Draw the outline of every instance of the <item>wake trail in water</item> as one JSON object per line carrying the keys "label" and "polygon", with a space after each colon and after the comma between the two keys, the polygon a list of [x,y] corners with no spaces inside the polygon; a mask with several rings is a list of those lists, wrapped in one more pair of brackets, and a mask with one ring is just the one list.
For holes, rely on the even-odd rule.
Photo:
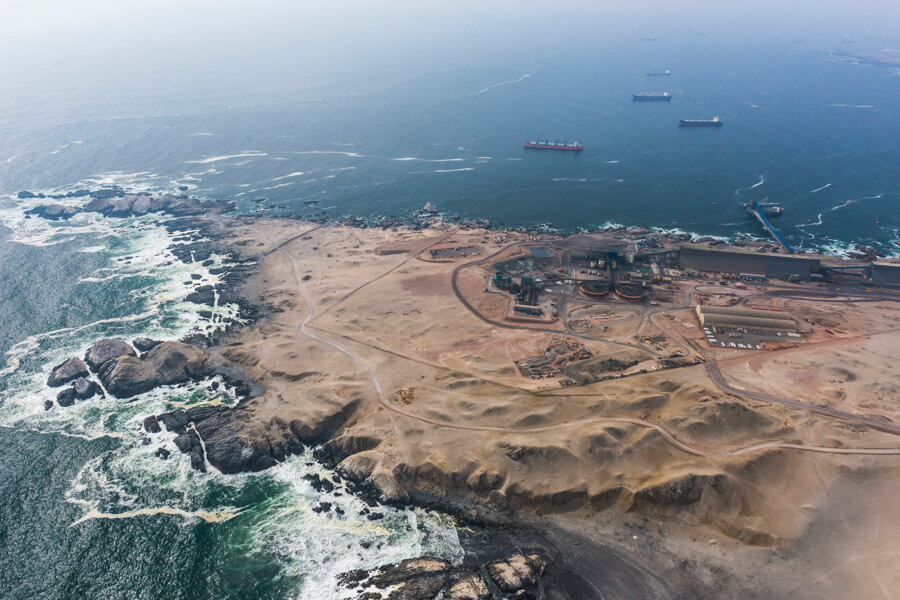
{"label": "wake trail in water", "polygon": [[883,197],[884,193],[880,193],[874,196],[873,196],[844,201],[818,214],[817,222],[797,225],[798,228],[803,228],[808,227],[819,226],[823,224],[823,215],[852,205],[859,201],[868,200],[879,199]]}
{"label": "wake trail in water", "polygon": [[819,188],[813,190],[809,192],[811,194],[816,193],[825,189],[831,186],[833,184],[829,183]]}
{"label": "wake trail in water", "polygon": [[506,81],[494,84],[476,92],[471,93],[466,95],[469,97],[479,95],[484,93],[492,89],[503,86],[520,82],[532,75],[530,73],[526,73],[519,78],[515,80]]}
{"label": "wake trail in water", "polygon": [[735,196],[739,196],[742,192],[749,191],[758,187],[765,183],[765,179],[763,175],[760,175],[759,181],[755,184],[749,187],[745,188],[740,188],[735,191]]}
{"label": "wake trail in water", "polygon": [[863,105],[841,104],[828,104],[827,107],[836,107],[849,108],[868,109],[872,109],[877,108],[873,105]]}

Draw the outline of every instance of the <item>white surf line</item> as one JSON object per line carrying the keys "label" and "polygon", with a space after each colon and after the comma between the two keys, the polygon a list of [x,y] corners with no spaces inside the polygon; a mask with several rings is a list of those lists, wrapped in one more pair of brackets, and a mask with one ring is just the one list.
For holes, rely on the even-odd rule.
{"label": "white surf line", "polygon": [[834,107],[853,108],[868,109],[872,109],[877,108],[873,105],[863,105],[841,104],[827,104],[826,107]]}
{"label": "white surf line", "polygon": [[526,73],[519,78],[515,80],[506,81],[491,85],[479,91],[467,94],[469,97],[482,94],[492,89],[502,86],[517,83],[522,81],[532,75],[530,73]]}
{"label": "white surf line", "polygon": [[829,183],[819,188],[813,190],[809,192],[811,194],[816,193],[825,189],[831,186],[833,184]]}
{"label": "white surf line", "polygon": [[231,159],[247,157],[260,157],[267,156],[267,153],[257,152],[247,152],[241,154],[217,156],[185,161],[188,164],[207,164]]}
{"label": "white surf line", "polygon": [[463,158],[456,158],[434,159],[428,159],[413,157],[403,157],[401,158],[394,158],[389,160],[394,161],[409,161],[428,162],[432,163],[455,162],[460,162],[466,160]]}
{"label": "white surf line", "polygon": [[95,519],[104,519],[113,520],[133,518],[141,516],[166,515],[180,516],[187,519],[198,518],[210,523],[225,522],[241,514],[244,509],[232,507],[227,507],[212,511],[189,511],[177,508],[164,506],[165,507],[146,508],[118,513],[110,513],[102,512],[96,509],[92,509],[68,526],[73,527],[87,521]]}
{"label": "white surf line", "polygon": [[654,429],[671,445],[689,454],[710,458],[735,456],[772,448],[788,449],[812,452],[859,455],[900,455],[900,448],[840,448],[804,445],[786,442],[766,442],[722,452],[712,452],[691,446],[679,440],[669,431],[658,425],[642,419],[626,417],[599,417],[565,422],[541,427],[520,429],[489,426],[468,425],[451,423],[411,413],[397,407],[388,400],[373,368],[356,353],[325,335],[315,332],[308,327],[308,323],[316,316],[314,303],[302,284],[296,268],[294,257],[286,253],[290,260],[291,272],[300,293],[308,307],[308,313],[299,326],[301,333],[307,337],[325,344],[345,355],[362,368],[365,374],[372,384],[381,405],[392,412],[430,424],[454,429],[519,434],[536,433],[561,429],[577,425],[608,423],[624,423]]}
{"label": "white surf line", "polygon": [[467,168],[451,169],[440,169],[432,171],[435,173],[448,173],[468,171],[474,171],[475,169],[471,167],[465,167]]}
{"label": "white surf line", "polygon": [[358,153],[352,152],[343,151],[325,150],[309,150],[305,151],[291,151],[290,154],[329,154],[342,155],[350,157],[363,157],[364,155]]}

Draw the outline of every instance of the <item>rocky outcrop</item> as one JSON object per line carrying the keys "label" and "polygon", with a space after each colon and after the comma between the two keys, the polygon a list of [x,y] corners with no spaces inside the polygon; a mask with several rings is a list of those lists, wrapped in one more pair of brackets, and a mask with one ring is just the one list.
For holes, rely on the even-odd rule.
{"label": "rocky outcrop", "polygon": [[[260,423],[253,413],[254,400],[249,400],[234,408],[223,406],[200,406],[159,415],[158,420],[170,431],[187,436],[192,429],[202,438],[206,451],[205,459],[222,473],[234,473],[262,471],[276,465],[290,455],[302,452],[305,446],[314,446],[332,438],[344,425],[359,405],[358,399],[309,415],[302,420],[287,422],[277,418],[267,423]],[[377,444],[378,440],[360,438],[354,441],[344,440],[348,448],[363,448]],[[166,342],[147,353],[148,358],[170,342]],[[338,443],[332,446],[333,452],[345,452]],[[193,446],[185,443],[186,454],[193,451]],[[149,432],[154,423],[147,421],[145,427]],[[136,359],[120,359],[120,361],[131,361]]]}
{"label": "rocky outcrop", "polygon": [[39,216],[49,220],[67,220],[79,213],[81,209],[76,207],[59,204],[51,204],[49,205],[41,205],[27,211],[26,214]]}
{"label": "rocky outcrop", "polygon": [[88,376],[89,372],[86,363],[79,358],[73,357],[54,367],[48,379],[47,385],[51,387],[58,387],[78,378]]}
{"label": "rocky outcrop", "polygon": [[133,346],[140,352],[146,352],[150,350],[162,342],[144,337],[138,337],[131,341]]}
{"label": "rocky outcrop", "polygon": [[488,564],[486,568],[489,575],[498,588],[505,593],[515,593],[521,590],[529,590],[536,587],[547,566],[547,562],[541,554],[532,553],[528,554],[518,554]]}
{"label": "rocky outcrop", "polygon": [[59,405],[63,407],[67,407],[72,406],[75,402],[77,396],[73,388],[66,388],[57,395],[56,400]]}
{"label": "rocky outcrop", "polygon": [[664,508],[686,506],[693,504],[699,501],[707,490],[711,493],[722,494],[726,493],[730,483],[729,476],[722,474],[710,475],[689,474],[675,478],[642,488],[634,492],[634,504],[637,508],[647,505],[651,505]]}
{"label": "rocky outcrop", "polygon": [[[437,597],[447,600],[489,600],[493,598],[488,584],[477,571],[470,566],[455,567],[447,560],[431,557],[420,557],[406,560],[369,571],[358,570],[342,574],[338,577],[340,586],[355,593],[358,600],[386,597],[390,600],[431,600]],[[486,569],[492,580],[504,594],[504,598],[539,598],[540,579],[547,567],[547,561],[539,553],[513,555],[487,565]],[[367,591],[374,587],[379,590],[391,590],[389,594]]]}
{"label": "rocky outcrop", "polygon": [[106,216],[124,218],[152,213],[163,212],[177,216],[190,216],[220,214],[234,210],[234,203],[225,201],[204,201],[194,198],[170,195],[126,194],[124,190],[117,188],[92,191],[82,190],[65,195],[47,196],[24,191],[19,193],[19,198],[69,198],[90,195],[92,199],[81,207],[61,204],[38,205],[25,213],[53,220],[68,219],[81,212],[96,212]]}
{"label": "rocky outcrop", "polygon": [[99,372],[102,366],[110,361],[123,356],[135,356],[136,354],[133,348],[121,338],[101,339],[93,345],[85,354],[84,360],[93,372]]}
{"label": "rocky outcrop", "polygon": [[139,358],[133,355],[135,351],[104,362],[99,374],[102,383],[109,392],[119,398],[129,398],[163,385],[172,385],[209,376],[213,372],[208,353],[201,349],[181,342],[167,341],[156,346]]}
{"label": "rocky outcrop", "polygon": [[[285,459],[288,454],[300,452],[303,446],[295,439],[283,438],[281,443],[273,444],[266,433],[253,425],[240,409],[234,409],[224,406],[200,406],[159,415],[158,419],[168,430],[179,434],[175,441],[181,451],[191,455],[192,465],[197,469],[204,459],[222,473],[255,472],[265,470]],[[149,432],[159,426],[155,421],[144,423]],[[202,446],[206,449],[204,454]]]}
{"label": "rocky outcrop", "polygon": [[96,382],[80,377],[73,384],[72,388],[79,399],[84,400],[91,398],[98,393],[99,387]]}
{"label": "rocky outcrop", "polygon": [[492,600],[493,596],[483,578],[476,571],[462,571],[452,575],[450,583],[446,587],[442,596],[443,600]]}

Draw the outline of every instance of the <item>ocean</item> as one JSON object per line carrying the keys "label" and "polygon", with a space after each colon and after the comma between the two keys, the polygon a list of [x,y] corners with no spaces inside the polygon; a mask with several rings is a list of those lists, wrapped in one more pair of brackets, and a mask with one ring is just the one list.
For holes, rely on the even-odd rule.
{"label": "ocean", "polygon": [[[362,61],[359,68],[230,80],[224,89],[219,70],[186,86],[183,74],[137,72],[120,79],[98,73],[86,92],[74,82],[55,83],[18,71],[0,105],[0,551],[0,598],[340,598],[336,574],[425,554],[463,560],[465,540],[448,516],[424,510],[383,508],[384,520],[371,522],[362,513],[364,505],[339,486],[336,493],[315,491],[303,475],[328,473],[308,456],[296,456],[267,473],[233,476],[194,473],[165,432],[146,445],[139,427],[143,417],[179,406],[238,401],[204,382],[153,391],[130,403],[107,398],[45,412],[46,378],[52,366],[107,336],[175,339],[221,326],[187,301],[186,280],[215,284],[211,269],[228,262],[215,256],[213,266],[180,262],[169,249],[176,242],[155,216],[119,220],[84,213],[64,223],[25,218],[24,211],[41,201],[18,199],[18,191],[61,192],[117,184],[133,190],[178,191],[236,202],[239,213],[279,215],[406,216],[430,201],[447,217],[484,218],[506,226],[549,226],[567,232],[619,224],[726,238],[762,234],[739,203],[767,199],[786,205],[775,225],[794,245],[841,255],[860,243],[899,256],[900,79],[886,69],[848,63],[791,40],[734,41],[684,30],[656,40],[581,38],[550,54],[527,49],[484,56],[472,52],[407,69]],[[536,137],[583,141],[584,153],[524,151],[522,141]],[[632,103],[631,93],[668,90],[675,98],[669,103]],[[679,118],[723,118],[719,129],[678,129]],[[344,516],[311,511],[323,499],[344,508]],[[161,443],[174,449],[168,462],[152,455]],[[647,71],[672,70],[671,77],[646,77]],[[237,307],[220,306],[216,312],[233,317]]]}

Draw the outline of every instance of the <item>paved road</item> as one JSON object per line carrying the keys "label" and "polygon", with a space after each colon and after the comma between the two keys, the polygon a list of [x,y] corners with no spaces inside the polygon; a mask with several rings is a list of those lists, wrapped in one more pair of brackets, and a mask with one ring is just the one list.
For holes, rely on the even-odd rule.
{"label": "paved road", "polygon": [[846,412],[815,405],[736,388],[725,381],[717,364],[711,362],[706,365],[709,376],[716,385],[723,390],[738,396],[764,402],[779,404],[822,415],[867,426],[876,430],[894,435],[900,436],[900,427],[877,420]]}

